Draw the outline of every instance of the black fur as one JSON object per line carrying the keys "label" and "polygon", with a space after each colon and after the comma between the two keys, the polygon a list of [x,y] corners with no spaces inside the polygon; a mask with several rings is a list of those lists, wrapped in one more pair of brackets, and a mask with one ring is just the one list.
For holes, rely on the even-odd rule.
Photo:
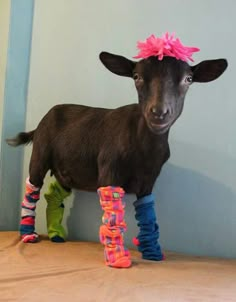
{"label": "black fur", "polygon": [[168,140],[169,129],[182,112],[185,95],[192,80],[200,82],[214,80],[222,74],[227,66],[226,60],[219,60],[205,61],[193,67],[184,62],[171,58],[166,57],[161,61],[154,57],[138,62],[133,62],[123,57],[102,52],[100,58],[104,65],[111,71],[121,76],[133,77],[138,94],[139,104],[133,104],[114,109],[95,108],[78,105],[58,105],[52,108],[43,118],[36,129],[28,133],[20,133],[15,139],[7,140],[9,144],[15,146],[33,141],[33,148],[29,171],[31,183],[40,188],[43,184],[43,180],[48,170],[52,172],[64,188],[72,188],[89,191],[95,191],[98,187],[110,185],[123,187],[127,193],[134,193],[139,197],[150,194],[163,165],[168,159],[170,155]]}
{"label": "black fur", "polygon": [[27,132],[22,132],[18,134],[16,138],[12,139],[7,139],[6,142],[11,146],[18,146],[22,144],[28,144],[32,142],[33,141],[34,131],[33,131],[26,133]]}

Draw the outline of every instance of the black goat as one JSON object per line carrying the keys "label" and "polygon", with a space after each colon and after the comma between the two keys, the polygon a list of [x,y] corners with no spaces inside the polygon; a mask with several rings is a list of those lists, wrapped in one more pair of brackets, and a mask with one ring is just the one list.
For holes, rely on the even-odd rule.
{"label": "black goat", "polygon": [[38,187],[42,187],[44,178],[48,170],[52,172],[63,187],[91,191],[96,191],[98,187],[110,185],[121,186],[128,193],[134,193],[139,197],[151,193],[156,179],[160,172],[163,165],[168,159],[170,155],[168,140],[169,129],[180,115],[183,108],[185,95],[192,82],[208,82],[216,79],[224,72],[227,66],[227,61],[223,59],[204,61],[197,65],[191,67],[185,62],[166,56],[161,62],[155,57],[142,60],[136,63],[120,56],[102,52],[100,58],[104,65],[112,72],[119,75],[133,78],[135,83],[138,94],[139,104],[133,104],[114,109],[104,109],[70,104],[58,105],[52,108],[44,117],[34,131],[21,133],[14,139],[7,139],[9,145],[16,146],[33,141],[33,149],[30,164],[29,174],[31,183]]}
{"label": "black goat", "polygon": [[170,155],[168,140],[169,130],[182,112],[186,93],[190,85],[194,82],[206,82],[213,81],[221,75],[227,67],[227,61],[223,59],[204,61],[194,66],[189,66],[186,62],[170,57],[164,57],[162,61],[153,56],[135,63],[121,56],[102,52],[100,58],[104,65],[112,72],[118,75],[133,78],[138,94],[139,103],[125,106],[115,109],[104,109],[70,104],[58,105],[52,108],[44,117],[34,131],[19,133],[16,138],[7,140],[9,145],[16,146],[34,141],[29,171],[30,183],[37,187],[41,188],[47,171],[51,171],[61,185],[66,189],[76,189],[90,191],[96,191],[99,187],[112,185],[122,187],[126,193],[134,193],[139,198],[151,194],[155,182],[163,165],[168,159]]}

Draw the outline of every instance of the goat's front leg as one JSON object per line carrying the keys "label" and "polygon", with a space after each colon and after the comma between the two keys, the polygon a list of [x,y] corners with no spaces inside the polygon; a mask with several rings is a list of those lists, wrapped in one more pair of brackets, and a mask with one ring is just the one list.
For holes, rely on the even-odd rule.
{"label": "goat's front leg", "polygon": [[100,228],[100,240],[102,244],[104,244],[105,248],[104,252],[106,265],[113,267],[120,268],[127,268],[131,266],[130,254],[128,250],[124,245],[123,235],[126,230],[126,224],[124,220],[124,212],[125,204],[123,199],[125,192],[121,187],[114,187],[109,186],[105,187],[100,187],[98,191],[101,206],[104,211],[104,214],[102,218],[103,224]]}
{"label": "goat's front leg", "polygon": [[158,261],[163,260],[163,256],[160,245],[158,241],[159,237],[159,227],[157,223],[156,215],[154,205],[154,198],[153,194],[151,194],[138,198],[134,203],[135,210],[136,212],[135,217],[138,222],[138,225],[140,229],[138,236],[134,238],[133,243],[138,246],[138,250],[142,253],[142,259],[153,260]]}
{"label": "goat's front leg", "polygon": [[26,190],[25,195],[23,201],[21,205],[21,213],[20,232],[21,238],[24,243],[34,243],[38,241],[38,235],[35,231],[35,216],[36,204],[40,197],[40,187],[38,187],[34,186],[30,181],[28,177],[26,180]]}

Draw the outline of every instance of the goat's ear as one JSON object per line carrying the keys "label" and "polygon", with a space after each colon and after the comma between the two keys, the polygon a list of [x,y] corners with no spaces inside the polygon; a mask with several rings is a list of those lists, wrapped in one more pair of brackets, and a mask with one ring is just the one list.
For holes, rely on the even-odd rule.
{"label": "goat's ear", "polygon": [[221,76],[226,69],[228,65],[227,60],[223,59],[219,59],[215,60],[209,60],[203,61],[196,65],[191,67],[193,74],[193,82],[209,82],[214,80]]}
{"label": "goat's ear", "polygon": [[100,56],[100,59],[107,69],[116,74],[121,76],[132,77],[133,75],[133,70],[135,66],[136,63],[122,56],[117,55],[106,52],[101,52],[99,58]]}

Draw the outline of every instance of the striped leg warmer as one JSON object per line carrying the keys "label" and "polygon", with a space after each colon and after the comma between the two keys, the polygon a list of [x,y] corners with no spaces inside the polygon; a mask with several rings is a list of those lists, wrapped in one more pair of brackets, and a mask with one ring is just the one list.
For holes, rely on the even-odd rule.
{"label": "striped leg warmer", "polygon": [[40,197],[40,188],[35,187],[35,186],[30,183],[29,178],[27,178],[26,181],[26,191],[23,202],[22,201],[21,208],[21,213],[20,232],[23,243],[33,243],[38,241],[38,235],[35,231],[35,215],[36,204]]}

